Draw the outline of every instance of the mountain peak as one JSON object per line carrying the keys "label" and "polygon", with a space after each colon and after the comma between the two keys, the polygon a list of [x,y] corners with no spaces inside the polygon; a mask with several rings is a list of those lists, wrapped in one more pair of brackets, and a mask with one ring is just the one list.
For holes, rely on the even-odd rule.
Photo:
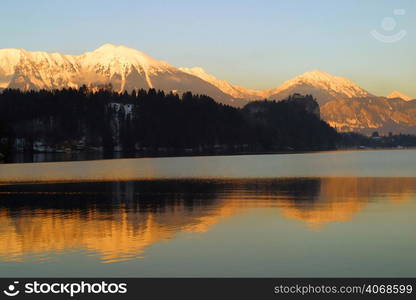
{"label": "mountain peak", "polygon": [[300,75],[299,78],[300,76],[309,77],[335,77],[328,73],[318,70],[311,70],[313,71],[308,71]]}
{"label": "mountain peak", "polygon": [[93,67],[95,68],[96,66],[113,69],[110,73],[118,72],[117,73],[123,72],[133,66],[146,72],[151,72],[151,70],[162,70],[171,69],[170,65],[162,61],[160,61],[138,50],[126,46],[107,43],[98,48],[92,52],[88,52],[80,56],[83,65]]}
{"label": "mountain peak", "polygon": [[304,73],[294,78],[295,79],[306,79],[316,81],[341,81],[351,83],[348,79],[341,77],[332,75],[326,72],[325,72],[318,70],[313,70]]}
{"label": "mountain peak", "polygon": [[116,48],[123,45],[117,45],[110,43],[106,43],[104,44],[97,49],[105,49],[110,48],[108,49],[114,48]]}
{"label": "mountain peak", "polygon": [[309,92],[316,97],[320,96],[313,93],[313,89],[323,91],[332,97],[337,98],[369,97],[371,94],[346,78],[332,75],[328,73],[318,70],[314,70],[302,74],[294,78],[283,83],[281,86],[273,91],[277,94],[282,92],[282,91],[300,88],[301,92]]}
{"label": "mountain peak", "polygon": [[105,43],[107,44],[104,44],[95,50],[93,51],[96,52],[106,52],[123,51],[138,51],[136,50],[123,45],[117,45],[109,43]]}
{"label": "mountain peak", "polygon": [[394,91],[388,95],[387,98],[391,99],[395,98],[399,98],[406,101],[409,101],[414,100],[412,98],[398,91]]}
{"label": "mountain peak", "polygon": [[126,57],[126,58],[130,57],[139,56],[146,58],[152,59],[151,57],[140,51],[126,46],[107,43],[103,45],[91,52],[89,53],[93,53],[103,55],[122,57]]}

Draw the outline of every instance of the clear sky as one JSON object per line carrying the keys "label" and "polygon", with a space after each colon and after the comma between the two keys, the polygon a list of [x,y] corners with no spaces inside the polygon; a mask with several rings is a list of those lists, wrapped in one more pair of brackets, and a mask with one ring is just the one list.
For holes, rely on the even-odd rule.
{"label": "clear sky", "polygon": [[[275,87],[284,81],[307,71],[317,69],[336,75],[347,77],[371,92],[380,95],[385,95],[393,90],[397,90],[416,98],[416,1],[412,0],[314,0],[226,1],[222,0],[194,1],[81,0],[51,0],[47,1],[1,0],[0,48],[21,48],[71,54],[77,54],[94,49],[105,43],[122,44],[142,51],[158,59],[164,60],[178,67],[199,66],[221,79],[251,88],[263,89]],[[388,37],[399,37],[401,30],[406,30],[406,35],[395,43],[385,43],[373,37],[370,32],[376,28],[378,33]]]}

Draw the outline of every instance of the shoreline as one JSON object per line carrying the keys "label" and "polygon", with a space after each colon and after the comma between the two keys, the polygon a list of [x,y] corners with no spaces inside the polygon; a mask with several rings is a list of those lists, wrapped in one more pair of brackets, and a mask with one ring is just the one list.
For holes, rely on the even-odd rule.
{"label": "shoreline", "polygon": [[13,153],[3,161],[0,161],[0,165],[35,163],[60,162],[71,162],[94,161],[104,160],[127,159],[152,158],[172,158],[195,157],[239,156],[266,155],[306,154],[307,153],[334,152],[360,151],[393,150],[409,150],[416,149],[416,147],[367,147],[363,148],[357,147],[352,147],[350,148],[327,149],[305,150],[292,150],[270,151],[229,151],[207,152],[192,152],[190,153],[185,151],[171,152],[130,153],[116,152],[110,153],[85,151],[63,152],[23,152]]}

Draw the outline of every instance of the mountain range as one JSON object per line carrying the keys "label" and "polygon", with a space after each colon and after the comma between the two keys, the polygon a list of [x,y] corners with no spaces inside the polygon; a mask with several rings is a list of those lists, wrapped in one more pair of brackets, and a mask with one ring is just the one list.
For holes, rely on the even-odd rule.
{"label": "mountain range", "polygon": [[295,93],[313,95],[317,100],[321,108],[321,115],[330,125],[342,131],[355,131],[368,133],[376,130],[382,133],[393,132],[416,133],[416,101],[396,90],[386,97],[373,95],[348,79],[336,76],[317,70],[304,73],[274,88],[263,90],[254,90],[232,84],[224,80],[219,79],[199,67],[189,68],[179,68],[151,57],[140,51],[123,46],[106,44],[95,50],[79,55],[69,55],[57,53],[33,52],[22,49],[0,49],[0,90],[7,88],[16,88],[24,90],[43,89],[77,88],[84,84],[95,86],[110,82],[114,89],[121,92],[126,90],[155,88],[169,92],[181,93],[189,91],[210,96],[219,102],[240,107],[253,100],[265,99],[282,100]]}

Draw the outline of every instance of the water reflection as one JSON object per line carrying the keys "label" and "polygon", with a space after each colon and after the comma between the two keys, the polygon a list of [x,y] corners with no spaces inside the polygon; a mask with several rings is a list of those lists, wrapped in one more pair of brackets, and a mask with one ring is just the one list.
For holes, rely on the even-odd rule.
{"label": "water reflection", "polygon": [[320,183],[319,191],[317,194],[318,201],[293,201],[289,200],[285,201],[285,205],[280,205],[282,215],[292,219],[303,221],[308,224],[310,229],[319,230],[326,224],[332,222],[336,222],[351,221],[355,214],[363,210],[368,203],[372,201],[385,200],[399,204],[414,198],[416,178],[354,178],[325,178],[319,179]]}
{"label": "water reflection", "polygon": [[332,222],[350,222],[371,203],[386,205],[405,203],[415,198],[416,188],[416,178],[349,178],[307,178],[248,180],[175,180],[81,183],[22,185],[0,186],[0,259],[6,261],[16,261],[54,259],[52,254],[83,251],[104,263],[108,263],[143,258],[149,246],[158,242],[172,240],[180,233],[202,233],[210,231],[213,227],[229,217],[248,213],[254,209],[271,209],[275,211],[275,217],[300,222],[307,231],[325,231]]}

